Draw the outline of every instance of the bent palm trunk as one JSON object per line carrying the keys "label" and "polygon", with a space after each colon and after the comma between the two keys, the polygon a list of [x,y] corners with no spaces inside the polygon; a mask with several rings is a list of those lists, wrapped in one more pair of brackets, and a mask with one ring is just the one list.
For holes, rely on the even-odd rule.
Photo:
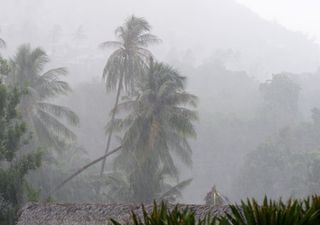
{"label": "bent palm trunk", "polygon": [[105,160],[107,157],[120,150],[121,150],[122,146],[120,146],[114,149],[110,152],[107,153],[95,160],[84,166],[80,169],[78,170],[67,178],[62,182],[55,187],[48,195],[48,198],[53,194],[63,187],[63,186],[75,177],[81,173],[85,170],[97,163],[101,161],[101,160]]}

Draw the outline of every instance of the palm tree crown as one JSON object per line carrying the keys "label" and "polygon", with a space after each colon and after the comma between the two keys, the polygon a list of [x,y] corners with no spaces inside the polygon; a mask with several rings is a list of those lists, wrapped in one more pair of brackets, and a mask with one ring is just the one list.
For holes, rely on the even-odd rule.
{"label": "palm tree crown", "polygon": [[158,43],[160,40],[154,35],[150,33],[151,26],[149,24],[144,18],[139,18],[131,15],[126,21],[123,26],[118,27],[115,31],[115,34],[118,40],[116,41],[107,41],[101,44],[101,47],[116,48],[116,49],[109,57],[103,71],[103,78],[105,79],[107,90],[114,90],[119,87],[128,91],[132,91],[134,88],[135,77],[140,75],[147,58],[151,56],[150,51],[146,48],[151,44]]}
{"label": "palm tree crown", "polygon": [[[179,73],[169,66],[162,63],[153,63],[152,60],[144,77],[138,85],[136,97],[129,98],[118,106],[118,111],[129,111],[128,115],[123,119],[119,119],[114,123],[114,127],[123,130],[124,134],[122,144],[124,151],[120,152],[119,160],[123,157],[129,160],[127,163],[114,163],[119,166],[124,165],[132,165],[132,159],[140,159],[136,162],[142,163],[141,159],[146,159],[150,157],[154,157],[164,165],[173,175],[177,175],[177,171],[174,165],[170,150],[174,151],[186,164],[191,164],[191,149],[187,139],[190,137],[195,137],[196,133],[193,126],[193,121],[197,120],[197,113],[185,106],[196,107],[196,97],[188,93],[184,90],[185,82],[185,77],[180,76]],[[132,156],[128,158],[128,154]]]}
{"label": "palm tree crown", "polygon": [[60,77],[67,74],[66,68],[56,68],[43,72],[45,66],[49,60],[47,54],[40,48],[31,49],[30,45],[22,45],[19,49],[14,59],[11,61],[12,71],[9,77],[9,83],[18,87],[26,93],[21,98],[20,108],[22,115],[32,128],[36,135],[35,139],[43,146],[53,146],[57,149],[60,149],[65,141],[72,140],[76,138],[75,134],[59,119],[61,119],[72,125],[78,124],[79,120],[76,114],[66,107],[51,103],[49,100],[59,95],[68,93],[71,90],[68,84],[64,81],[60,80]]}

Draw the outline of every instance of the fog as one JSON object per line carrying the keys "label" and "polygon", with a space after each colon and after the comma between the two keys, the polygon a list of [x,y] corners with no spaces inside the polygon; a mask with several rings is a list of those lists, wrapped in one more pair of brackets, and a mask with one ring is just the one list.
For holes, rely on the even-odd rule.
{"label": "fog", "polygon": [[[27,179],[35,190],[39,191],[39,197],[44,199],[49,191],[82,166],[105,153],[107,138],[105,128],[110,120],[117,91],[107,92],[102,76],[104,67],[113,50],[98,47],[102,42],[116,40],[114,30],[132,15],[145,18],[152,27],[151,33],[161,39],[160,43],[148,47],[157,61],[169,64],[187,78],[185,90],[198,98],[197,114],[199,119],[193,122],[197,134],[195,139],[188,139],[192,150],[192,163],[184,163],[176,152],[172,155],[180,175],[169,179],[171,183],[192,178],[192,182],[181,190],[182,195],[175,202],[204,203],[205,194],[215,185],[218,191],[232,201],[238,201],[247,197],[263,198],[265,194],[274,198],[302,197],[319,192],[320,186],[319,168],[320,164],[320,87],[320,48],[315,39],[303,32],[293,30],[273,20],[266,19],[238,1],[230,0],[161,0],[94,0],[90,1],[62,0],[51,1],[47,0],[1,0],[0,5],[0,38],[6,42],[6,48],[0,49],[1,56],[8,59],[14,59],[21,44],[29,43],[32,48],[41,47],[51,60],[44,68],[66,67],[69,74],[63,78],[73,89],[69,94],[49,98],[50,102],[68,107],[79,116],[79,124],[71,128],[77,136],[71,147],[65,147],[61,153],[50,153],[51,145],[39,144],[44,150],[42,166],[28,174]],[[60,202],[110,202],[118,200],[97,195],[96,184],[106,182],[99,175],[100,163],[52,195],[54,200]],[[110,151],[121,143],[123,130],[112,136]],[[106,161],[106,171],[111,172],[119,161],[115,155]]]}

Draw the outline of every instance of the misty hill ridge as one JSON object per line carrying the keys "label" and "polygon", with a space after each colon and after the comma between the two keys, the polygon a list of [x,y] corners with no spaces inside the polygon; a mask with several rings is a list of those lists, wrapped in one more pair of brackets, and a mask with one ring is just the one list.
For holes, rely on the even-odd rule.
{"label": "misty hill ridge", "polygon": [[[97,46],[101,41],[113,39],[113,31],[124,18],[131,14],[145,17],[153,25],[154,31],[164,42],[154,49],[155,56],[167,58],[181,58],[181,53],[172,54],[174,48],[177,52],[191,50],[196,60],[201,60],[208,57],[217,49],[231,49],[240,53],[239,59],[234,63],[236,68],[247,71],[251,75],[263,78],[269,78],[271,74],[285,71],[290,72],[314,72],[319,64],[320,55],[319,46],[303,34],[291,31],[276,23],[263,19],[251,10],[233,0],[206,0],[198,1],[170,0],[156,1],[142,0],[138,2],[121,0],[112,0],[95,4],[73,0],[66,2],[62,0],[42,2],[35,7],[30,7],[38,2],[30,0],[26,3],[7,4],[9,9],[14,6],[15,10],[7,11],[5,5],[0,9],[1,31],[3,38],[8,40],[8,46],[12,49],[20,43],[25,42],[30,42],[34,45],[42,45],[45,49],[52,50],[50,34],[58,36],[52,32],[59,26],[60,46],[55,44],[56,48],[55,52],[65,61],[74,61],[72,51],[76,52],[79,58],[83,55],[84,66],[95,64],[103,65],[103,56]],[[86,39],[79,42],[74,42],[73,35],[81,24]],[[99,76],[101,72],[100,68],[91,67],[90,76]],[[48,13],[46,9],[58,10],[59,18],[53,13]],[[77,74],[77,80],[84,75]],[[72,10],[76,4],[78,10]],[[69,52],[64,56],[62,52]],[[27,31],[32,27],[32,32]],[[86,73],[86,79],[90,78]],[[8,20],[15,17],[15,20]],[[71,67],[74,65],[65,65]]]}

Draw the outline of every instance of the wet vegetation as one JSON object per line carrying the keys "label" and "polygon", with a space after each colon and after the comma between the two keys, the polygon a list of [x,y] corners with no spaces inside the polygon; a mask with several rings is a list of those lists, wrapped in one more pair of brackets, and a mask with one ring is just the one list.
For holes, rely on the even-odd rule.
{"label": "wet vegetation", "polygon": [[238,205],[230,205],[228,211],[226,211],[224,215],[208,215],[203,218],[198,218],[192,210],[187,209],[180,209],[177,205],[174,209],[170,210],[165,203],[158,205],[154,203],[153,212],[148,213],[143,206],[141,215],[132,212],[131,221],[125,223],[121,223],[115,220],[111,220],[114,225],[128,224],[141,225],[212,225],[292,225],[315,225],[320,223],[320,200],[318,196],[312,196],[303,201],[294,199],[289,199],[286,203],[281,200],[273,201],[265,197],[262,203],[258,204],[254,199],[250,199],[243,201]]}
{"label": "wet vegetation", "polygon": [[[212,33],[200,32],[203,39],[198,42],[206,43],[212,51],[205,57],[200,57],[202,50],[198,47],[194,50],[177,51],[174,46],[167,50],[168,56],[163,56],[169,40],[164,39],[146,18],[130,15],[113,30],[107,30],[114,36],[92,42],[90,30],[80,24],[69,37],[58,24],[45,31],[46,41],[42,42],[31,38],[18,42],[17,36],[33,31],[34,35],[42,32],[28,22],[21,30],[5,27],[0,39],[0,224],[8,225],[15,224],[18,210],[29,201],[54,202],[146,204],[163,201],[161,206],[155,205],[153,213],[143,212],[143,219],[132,214],[132,223],[137,224],[227,224],[319,224],[320,156],[320,95],[319,82],[320,70],[313,68],[320,56],[319,47],[305,36],[285,30],[280,26],[256,19],[260,32],[269,37],[265,43],[259,35],[246,36],[246,26],[242,24],[242,31],[225,36],[235,36],[235,40],[226,40],[233,48],[220,48],[219,35],[208,43]],[[199,203],[217,207],[230,203],[229,211],[223,216],[211,216],[198,220],[190,210],[170,209],[165,205],[178,202]],[[230,7],[246,18],[253,15],[236,6],[223,5],[218,7]],[[251,40],[252,44],[245,49],[242,40]],[[196,32],[191,27],[188,31],[191,38]],[[263,57],[259,58],[255,48],[260,49]],[[180,38],[177,46],[186,41]],[[122,223],[113,221],[114,225]],[[240,201],[248,198],[253,200]]]}

